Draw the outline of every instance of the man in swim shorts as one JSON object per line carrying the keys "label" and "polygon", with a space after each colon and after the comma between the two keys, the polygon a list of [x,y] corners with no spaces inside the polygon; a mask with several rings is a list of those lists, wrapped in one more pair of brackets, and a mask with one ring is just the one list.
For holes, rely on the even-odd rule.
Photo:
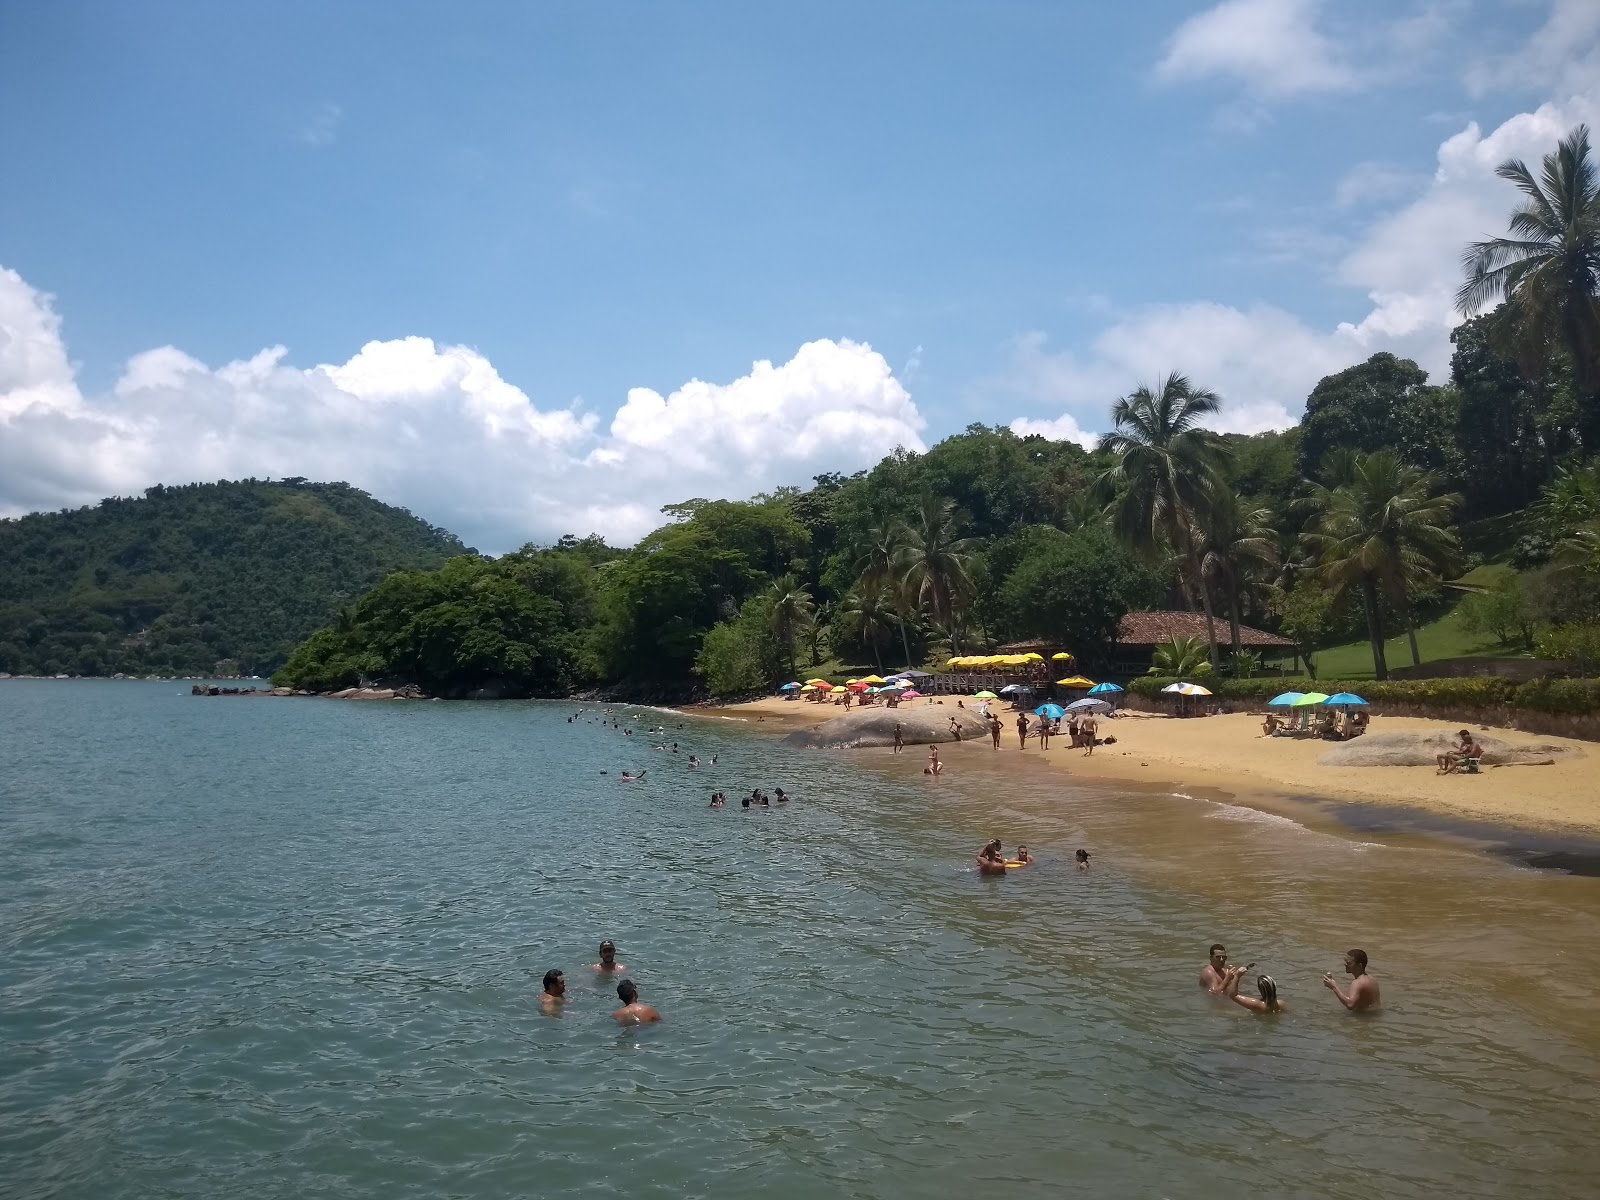
{"label": "man in swim shorts", "polygon": [[1379,1004],[1380,992],[1378,983],[1374,977],[1367,973],[1368,957],[1362,949],[1352,949],[1344,956],[1344,969],[1353,979],[1349,992],[1342,991],[1330,972],[1324,975],[1323,982],[1337,997],[1348,1011],[1364,1011],[1374,1008]]}
{"label": "man in swim shorts", "polygon": [[617,993],[623,1007],[613,1013],[613,1019],[622,1024],[639,1024],[661,1021],[661,1015],[656,1009],[638,1001],[638,993],[636,985],[630,980],[625,979],[617,985]]}
{"label": "man in swim shorts", "polygon": [[1003,725],[998,717],[992,713],[988,715],[989,729],[993,748],[998,749],[1000,745],[1000,741],[1003,730]]}
{"label": "man in swim shorts", "polygon": [[591,969],[601,973],[617,972],[626,970],[626,965],[616,961],[616,949],[613,942],[608,939],[602,942],[599,947],[600,962],[591,965]]}
{"label": "man in swim shorts", "polygon": [[1028,727],[1028,723],[1026,714],[1019,714],[1016,722],[1016,726],[1019,742],[1019,749],[1025,749],[1025,745]]}
{"label": "man in swim shorts", "polygon": [[893,733],[893,745],[894,753],[901,753],[903,750],[903,724],[897,721],[894,726]]}

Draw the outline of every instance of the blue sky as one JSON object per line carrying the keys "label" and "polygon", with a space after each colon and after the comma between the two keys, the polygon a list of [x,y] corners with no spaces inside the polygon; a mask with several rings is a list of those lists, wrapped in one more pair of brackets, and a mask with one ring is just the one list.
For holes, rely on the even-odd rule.
{"label": "blue sky", "polygon": [[1312,0],[1207,3],[862,5],[12,4],[0,9],[1,265],[12,274],[0,302],[1,512],[53,506],[187,476],[304,474],[348,478],[494,549],[594,527],[624,540],[650,527],[658,504],[692,494],[735,494],[867,464],[898,442],[928,444],[974,420],[1082,439],[1098,431],[1115,396],[1170,369],[1186,370],[1230,400],[1226,428],[1259,429],[1291,421],[1316,377],[1386,348],[1440,371],[1448,361],[1448,291],[1462,238],[1498,231],[1511,202],[1491,168],[1506,153],[1538,155],[1600,98],[1600,6],[1589,0],[1320,4]]}

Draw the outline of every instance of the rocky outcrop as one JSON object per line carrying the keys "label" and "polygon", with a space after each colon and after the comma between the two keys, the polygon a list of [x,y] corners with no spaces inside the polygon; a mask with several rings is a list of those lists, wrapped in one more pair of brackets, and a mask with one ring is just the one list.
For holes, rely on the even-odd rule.
{"label": "rocky outcrop", "polygon": [[[1369,733],[1329,750],[1317,759],[1319,765],[1345,767],[1374,766],[1435,766],[1437,755],[1457,748],[1457,729],[1442,729],[1428,733],[1400,732]],[[1513,743],[1485,734],[1476,734],[1477,741],[1484,749],[1483,766],[1544,765],[1583,754],[1578,749],[1551,742]]]}
{"label": "rocky outcrop", "polygon": [[[855,748],[893,745],[895,724],[901,724],[903,743],[909,745],[956,741],[950,722],[953,717],[960,727],[962,740],[981,740],[988,737],[988,725],[975,711],[950,704],[907,705],[894,709],[874,707],[850,712],[789,735],[783,740],[786,745],[808,748]],[[1001,713],[1002,724],[1009,727],[1007,714]]]}

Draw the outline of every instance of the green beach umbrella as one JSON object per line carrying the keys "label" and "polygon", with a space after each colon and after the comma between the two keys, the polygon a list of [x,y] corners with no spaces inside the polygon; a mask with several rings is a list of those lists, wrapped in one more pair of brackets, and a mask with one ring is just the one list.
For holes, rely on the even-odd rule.
{"label": "green beach umbrella", "polygon": [[1321,705],[1329,699],[1328,695],[1320,692],[1311,692],[1303,695],[1292,703],[1291,707],[1305,707]]}

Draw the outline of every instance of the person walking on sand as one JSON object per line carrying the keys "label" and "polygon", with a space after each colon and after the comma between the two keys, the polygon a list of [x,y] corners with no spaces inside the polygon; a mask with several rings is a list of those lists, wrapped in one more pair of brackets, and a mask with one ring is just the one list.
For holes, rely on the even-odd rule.
{"label": "person walking on sand", "polygon": [[1344,956],[1344,970],[1353,977],[1348,994],[1341,989],[1330,972],[1323,975],[1323,984],[1333,992],[1348,1011],[1366,1011],[1378,1006],[1380,999],[1380,991],[1378,983],[1374,977],[1367,973],[1368,957],[1362,949],[1352,949]]}
{"label": "person walking on sand", "polygon": [[1025,745],[1028,728],[1028,723],[1026,714],[1019,713],[1016,723],[1016,727],[1019,741],[1019,749],[1025,749]]}
{"label": "person walking on sand", "polygon": [[1000,742],[1003,729],[1000,719],[996,715],[990,714],[988,720],[993,749],[999,750]]}
{"label": "person walking on sand", "polygon": [[1080,735],[1085,747],[1085,756],[1092,755],[1096,742],[1098,727],[1097,720],[1092,714],[1088,714],[1080,723]]}
{"label": "person walking on sand", "polygon": [[1039,724],[1035,732],[1039,743],[1039,748],[1042,752],[1048,749],[1049,739],[1051,732],[1051,723],[1048,717],[1040,716]]}
{"label": "person walking on sand", "polygon": [[903,738],[904,728],[902,723],[898,721],[894,724],[893,733],[893,752],[897,754],[902,753],[904,742]]}
{"label": "person walking on sand", "polygon": [[661,1015],[656,1009],[639,1001],[637,987],[630,979],[624,979],[617,986],[617,996],[624,1006],[612,1014],[613,1019],[622,1024],[639,1024],[661,1021]]}

